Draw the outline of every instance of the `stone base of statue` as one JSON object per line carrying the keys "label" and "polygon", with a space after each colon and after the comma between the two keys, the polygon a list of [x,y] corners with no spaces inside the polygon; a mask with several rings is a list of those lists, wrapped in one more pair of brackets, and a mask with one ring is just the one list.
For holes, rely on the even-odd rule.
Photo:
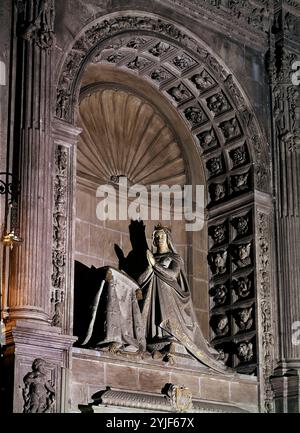
{"label": "stone base of statue", "polygon": [[[178,353],[183,349],[178,345],[175,354],[175,362],[158,359],[154,359],[150,354],[145,356],[129,353],[111,353],[107,351],[78,348],[73,348],[72,353],[71,411],[76,413],[89,411],[97,413],[102,412],[110,413],[129,412],[258,412],[258,385],[257,377],[237,374],[219,374],[200,364],[183,353]],[[165,390],[171,384],[189,395],[193,405],[178,409],[172,398],[166,394]],[[177,391],[175,396],[179,396]]]}

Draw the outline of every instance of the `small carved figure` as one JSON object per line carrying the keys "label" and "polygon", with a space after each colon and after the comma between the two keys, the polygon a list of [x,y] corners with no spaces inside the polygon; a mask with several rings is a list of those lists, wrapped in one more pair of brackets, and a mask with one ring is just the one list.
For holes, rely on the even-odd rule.
{"label": "small carved figure", "polygon": [[150,53],[155,56],[158,57],[167,52],[171,49],[171,46],[165,42],[159,42],[159,43],[154,46],[154,47],[149,50]]}
{"label": "small carved figure", "polygon": [[226,234],[227,230],[225,225],[223,224],[218,224],[220,225],[210,227],[209,230],[209,234],[212,238],[213,239],[215,244],[218,244],[226,240]]}
{"label": "small carved figure", "polygon": [[131,48],[136,49],[140,47],[146,43],[147,41],[147,39],[139,37],[132,39],[127,43],[127,47]]}
{"label": "small carved figure", "polygon": [[251,242],[249,243],[236,246],[233,251],[236,258],[236,263],[240,269],[251,264]]}
{"label": "small carved figure", "polygon": [[65,216],[60,214],[56,214],[54,217],[54,225],[53,229],[54,239],[55,246],[57,250],[61,250],[64,248],[65,238],[66,218]]}
{"label": "small carved figure", "polygon": [[233,163],[234,168],[235,167],[244,163],[247,161],[246,151],[243,145],[231,151],[230,152],[230,157]]}
{"label": "small carved figure", "polygon": [[62,88],[61,88],[57,90],[56,113],[56,115],[60,118],[66,118],[69,106],[70,91],[68,91]]}
{"label": "small carved figure", "polygon": [[230,106],[227,100],[223,94],[221,93],[217,93],[219,94],[214,95],[207,99],[207,104],[210,111],[217,115],[222,113],[230,108]]}
{"label": "small carved figure", "polygon": [[213,273],[216,274],[222,274],[226,272],[227,268],[227,251],[223,251],[221,252],[213,253],[209,255],[209,262]]}
{"label": "small carved figure", "polygon": [[173,60],[173,64],[180,69],[183,70],[195,64],[195,61],[191,58],[185,55],[180,55],[182,56],[176,56]]}
{"label": "small carved figure", "polygon": [[116,63],[120,61],[123,57],[122,53],[116,52],[112,54],[107,57],[106,60],[111,63]]}
{"label": "small carved figure", "polygon": [[249,296],[249,295],[251,291],[251,280],[250,280],[246,277],[241,277],[237,279],[232,281],[232,285],[234,290],[238,297],[244,298]]}
{"label": "small carved figure", "polygon": [[231,223],[236,230],[238,236],[242,236],[247,235],[250,229],[249,224],[249,217],[247,216],[241,216],[243,217],[238,217],[233,219]]}
{"label": "small carved figure", "polygon": [[32,367],[32,372],[29,372],[23,379],[25,386],[23,389],[23,394],[24,404],[23,413],[44,413],[49,412],[55,401],[55,391],[53,386],[47,377],[46,370],[46,361],[40,358],[34,360]]}
{"label": "small carved figure", "polygon": [[229,322],[228,317],[224,314],[222,315],[220,315],[212,317],[211,324],[212,328],[214,332],[217,336],[225,336],[228,334],[229,330]]}
{"label": "small carved figure", "polygon": [[239,359],[243,362],[248,362],[252,360],[254,356],[253,349],[253,344],[250,342],[246,342],[246,341],[239,344],[238,343],[237,350],[237,355]]}
{"label": "small carved figure", "polygon": [[235,321],[237,325],[240,330],[245,331],[250,330],[253,324],[253,319],[252,315],[253,307],[249,307],[251,308],[244,308],[237,311],[234,315]]}
{"label": "small carved figure", "polygon": [[150,63],[147,59],[139,57],[137,57],[127,65],[128,67],[129,68],[133,70],[140,70],[144,68]]}
{"label": "small carved figure", "polygon": [[235,192],[242,191],[247,188],[248,188],[248,182],[249,172],[246,173],[237,175],[231,177],[231,183],[232,187]]}
{"label": "small carved figure", "polygon": [[226,197],[226,188],[224,183],[215,183],[217,184],[212,184],[210,187],[210,193],[212,201],[218,201]]}
{"label": "small carved figure", "polygon": [[220,124],[220,127],[223,133],[224,137],[228,140],[232,139],[240,135],[241,133],[240,128],[238,122],[236,118],[233,118],[233,119],[226,121]]}
{"label": "small carved figure", "polygon": [[194,75],[191,80],[196,86],[197,88],[198,89],[203,91],[213,86],[214,85],[214,81],[206,71],[205,70],[198,74]]}
{"label": "small carved figure", "polygon": [[63,308],[64,296],[63,292],[56,290],[53,294],[51,299],[52,309],[52,318],[51,325],[54,326],[60,327],[62,324],[63,312]]}
{"label": "small carved figure", "polygon": [[168,92],[177,102],[182,102],[187,99],[191,96],[190,92],[181,84],[180,85],[176,87],[172,87]]}
{"label": "small carved figure", "polygon": [[65,175],[68,163],[67,156],[67,151],[65,147],[63,146],[58,146],[56,150],[55,157],[55,161],[57,169],[58,174],[61,175]]}
{"label": "small carved figure", "polygon": [[226,301],[228,291],[226,286],[223,284],[218,284],[211,290],[211,294],[213,294],[214,295],[213,300],[214,301],[216,306],[220,306],[224,304]]}
{"label": "small carved figure", "polygon": [[206,131],[202,133],[197,135],[197,137],[201,146],[204,150],[206,150],[217,145],[217,140],[213,129],[209,130],[211,131]]}
{"label": "small carved figure", "polygon": [[218,350],[220,362],[221,361],[225,363],[228,361],[229,355],[229,354],[225,352],[223,348],[219,348],[216,350]]}
{"label": "small carved figure", "polygon": [[38,5],[38,10],[37,15],[29,24],[22,33],[22,37],[27,40],[35,39],[39,47],[43,49],[47,49],[51,47],[53,43],[54,37],[54,14],[55,16],[54,7],[54,0],[39,0]]}
{"label": "small carved figure", "polygon": [[188,107],[184,112],[185,116],[190,123],[194,126],[201,123],[205,118],[203,111],[200,108],[196,107]]}
{"label": "small carved figure", "polygon": [[212,175],[215,175],[221,173],[223,169],[223,166],[221,157],[214,157],[208,161],[206,165],[209,171]]}
{"label": "small carved figure", "polygon": [[171,76],[171,74],[166,71],[167,70],[161,69],[155,69],[151,74],[151,78],[156,81],[160,82],[169,79]]}

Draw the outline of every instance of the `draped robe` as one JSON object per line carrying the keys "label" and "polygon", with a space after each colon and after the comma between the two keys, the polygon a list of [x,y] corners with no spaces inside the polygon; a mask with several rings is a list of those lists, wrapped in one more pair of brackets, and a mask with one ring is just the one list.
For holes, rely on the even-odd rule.
{"label": "draped robe", "polygon": [[198,324],[195,312],[193,307],[190,288],[183,269],[184,265],[182,258],[177,254],[173,252],[166,252],[168,253],[154,255],[155,263],[153,267],[149,266],[146,270],[139,278],[138,282],[144,293],[144,302],[142,308],[142,316],[145,324],[145,328],[147,343],[167,339],[174,340],[174,337],[198,360],[209,367],[220,372],[224,372],[227,368],[224,364],[217,360],[218,352],[207,343]]}

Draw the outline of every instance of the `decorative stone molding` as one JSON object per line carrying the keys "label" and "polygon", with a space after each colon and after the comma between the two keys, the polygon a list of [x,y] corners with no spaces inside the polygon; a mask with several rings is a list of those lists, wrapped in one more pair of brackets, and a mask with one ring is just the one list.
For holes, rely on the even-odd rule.
{"label": "decorative stone molding", "polygon": [[61,327],[63,319],[63,309],[66,293],[66,282],[65,278],[67,258],[66,244],[67,236],[67,217],[68,195],[67,190],[69,171],[69,149],[61,145],[57,145],[55,152],[55,168],[54,191],[53,233],[53,244],[52,261],[53,267],[52,280],[51,309],[51,325]]}
{"label": "decorative stone molding", "polygon": [[74,156],[78,136],[81,130],[66,123],[58,120],[54,120],[52,126],[52,132],[54,143],[54,162],[53,195],[52,268],[50,296],[50,320],[52,326],[61,328],[64,332],[68,333],[72,327],[71,318],[70,299],[73,299],[73,255],[74,248],[73,244],[74,220],[73,212],[74,212],[73,198],[75,181],[74,178]]}
{"label": "decorative stone molding", "polygon": [[[247,411],[236,406],[228,404],[203,402],[192,398],[191,394],[186,387],[167,383],[160,395],[156,395],[143,393],[137,393],[110,389],[100,392],[101,396],[95,399],[95,403],[87,407],[81,406],[81,412],[92,412],[99,413],[108,411],[112,413],[119,410],[131,412],[139,411],[150,412],[165,412],[170,413],[179,412],[183,413],[187,412],[192,413],[246,413]],[[171,397],[167,396],[166,393],[171,392]]]}
{"label": "decorative stone molding", "polygon": [[261,410],[268,413],[274,411],[273,400],[273,393],[271,383],[271,377],[274,371],[274,327],[272,307],[271,280],[271,274],[270,270],[271,262],[271,250],[270,246],[271,232],[270,233],[271,220],[270,216],[262,209],[258,208],[256,212],[257,231],[256,235],[257,249],[257,292],[258,301],[257,305],[259,321],[258,328],[258,335],[260,350],[259,372],[261,391]]}
{"label": "decorative stone molding", "polygon": [[260,49],[267,46],[267,37],[266,33],[269,29],[271,18],[271,0],[211,0],[207,1],[203,0],[166,0],[170,3],[175,4],[188,15],[197,18],[204,16],[210,25],[220,27],[224,33],[239,40],[243,39],[246,44],[254,44]]}
{"label": "decorative stone molding", "polygon": [[[274,183],[277,193],[277,199],[275,203],[275,207],[277,250],[277,262],[278,270],[276,283],[278,287],[278,319],[279,327],[278,350],[279,366],[299,359],[300,353],[299,346],[293,345],[290,336],[293,323],[299,320],[300,309],[296,299],[300,281],[298,245],[299,241],[299,215],[300,197],[299,168],[300,123],[299,110],[300,96],[299,87],[293,80],[293,74],[295,73],[294,62],[300,59],[300,47],[299,43],[300,21],[299,13],[295,12],[299,2],[292,1],[277,5],[275,9],[274,25],[275,31],[270,43],[269,61],[270,65],[269,72],[272,100],[273,124],[273,147]],[[287,8],[288,5],[292,5],[293,9]]]}

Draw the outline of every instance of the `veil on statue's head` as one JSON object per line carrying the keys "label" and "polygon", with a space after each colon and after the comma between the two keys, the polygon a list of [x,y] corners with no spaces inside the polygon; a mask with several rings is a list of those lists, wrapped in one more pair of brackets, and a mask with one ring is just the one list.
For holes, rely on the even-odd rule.
{"label": "veil on statue's head", "polygon": [[174,245],[171,233],[171,229],[169,227],[165,226],[164,226],[160,223],[158,223],[154,228],[154,230],[152,236],[152,243],[154,247],[156,247],[155,242],[155,233],[159,231],[164,231],[167,237],[167,244],[169,248],[170,251],[175,254],[178,254]]}

